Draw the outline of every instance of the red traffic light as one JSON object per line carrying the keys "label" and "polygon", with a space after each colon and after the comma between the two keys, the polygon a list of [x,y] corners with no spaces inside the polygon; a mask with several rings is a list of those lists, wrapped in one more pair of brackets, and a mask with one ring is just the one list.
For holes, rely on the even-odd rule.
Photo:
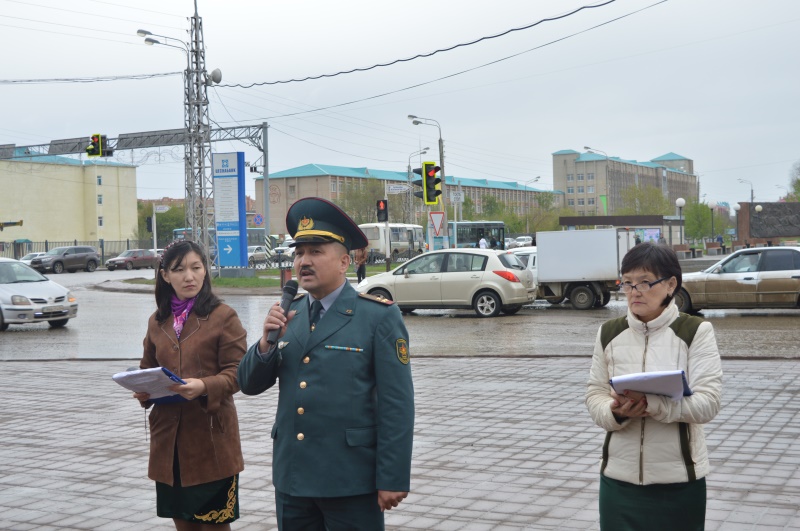
{"label": "red traffic light", "polygon": [[439,172],[441,168],[439,166],[435,166],[433,167],[428,169],[428,176],[431,177],[435,177],[437,172]]}

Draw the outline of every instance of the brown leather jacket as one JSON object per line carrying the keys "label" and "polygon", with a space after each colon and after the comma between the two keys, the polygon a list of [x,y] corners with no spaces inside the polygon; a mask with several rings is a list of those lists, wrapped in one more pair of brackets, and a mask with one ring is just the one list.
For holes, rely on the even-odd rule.
{"label": "brown leather jacket", "polygon": [[366,263],[367,259],[367,252],[365,247],[360,249],[356,249],[354,253],[354,260],[356,267]]}
{"label": "brown leather jacket", "polygon": [[230,477],[244,469],[240,441],[238,419],[233,396],[239,389],[237,378],[238,365],[246,350],[246,333],[235,311],[225,304],[220,304],[207,317],[191,313],[185,324],[179,342],[174,331],[172,315],[162,324],[157,323],[154,314],[149,319],[147,333],[143,343],[144,351],[140,368],[165,367],[182,378],[200,378],[207,386],[207,395],[192,401],[155,405],[149,416],[151,439],[150,444],[149,479],[173,485],[173,459],[177,450],[182,485],[191,486]]}

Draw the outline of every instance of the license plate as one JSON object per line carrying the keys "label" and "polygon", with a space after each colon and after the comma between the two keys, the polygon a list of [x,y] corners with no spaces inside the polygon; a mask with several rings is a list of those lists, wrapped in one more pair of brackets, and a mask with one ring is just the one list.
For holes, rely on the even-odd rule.
{"label": "license plate", "polygon": [[42,310],[44,314],[45,313],[60,312],[64,310],[63,306],[44,306]]}

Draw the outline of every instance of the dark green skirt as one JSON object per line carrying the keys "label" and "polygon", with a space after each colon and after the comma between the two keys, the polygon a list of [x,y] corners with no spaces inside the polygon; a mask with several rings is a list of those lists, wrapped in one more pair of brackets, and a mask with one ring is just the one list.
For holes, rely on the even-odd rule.
{"label": "dark green skirt", "polygon": [[605,477],[601,473],[600,492],[600,530],[627,531],[625,530],[670,531],[679,530],[684,531],[703,530],[705,522],[706,500],[706,483],[704,478],[685,483],[638,485]]}
{"label": "dark green skirt", "polygon": [[174,478],[172,487],[164,483],[156,482],[157,500],[157,516],[165,518],[173,518],[193,522],[211,524],[225,524],[235,521],[239,516],[238,489],[238,474],[229,478],[187,487],[181,485],[177,452],[174,458],[173,474]]}

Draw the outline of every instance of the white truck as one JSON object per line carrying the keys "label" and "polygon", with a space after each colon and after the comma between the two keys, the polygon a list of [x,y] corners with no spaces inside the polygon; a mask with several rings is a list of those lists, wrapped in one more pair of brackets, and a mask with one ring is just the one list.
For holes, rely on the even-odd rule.
{"label": "white truck", "polygon": [[536,263],[539,291],[537,296],[557,305],[567,298],[575,309],[583,310],[607,305],[610,300],[611,292],[619,290],[620,268],[622,259],[629,249],[635,245],[635,234],[627,229],[611,228],[606,229],[541,232],[536,233],[537,253]]}

